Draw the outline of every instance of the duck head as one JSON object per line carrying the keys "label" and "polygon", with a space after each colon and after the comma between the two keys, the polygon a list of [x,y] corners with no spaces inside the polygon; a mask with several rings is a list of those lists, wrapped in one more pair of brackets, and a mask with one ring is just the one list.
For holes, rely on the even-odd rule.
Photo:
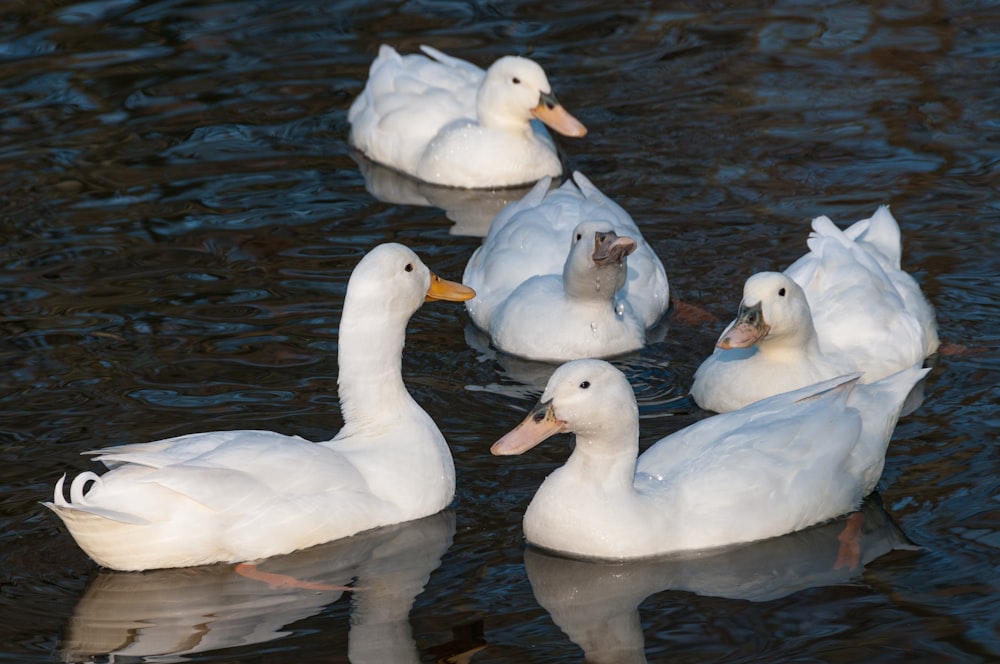
{"label": "duck head", "polygon": [[815,333],[810,309],[804,293],[797,283],[782,273],[772,272],[763,272],[751,276],[745,283],[743,296],[736,319],[723,332],[716,344],[718,348],[726,350],[749,347],[763,343],[778,343],[785,341],[800,343]]}
{"label": "duck head", "polygon": [[563,270],[564,287],[568,295],[579,299],[609,300],[625,285],[628,273],[627,256],[635,251],[637,244],[631,237],[617,235],[608,222],[585,221],[577,225],[573,232],[570,249]]}
{"label": "duck head", "polygon": [[532,118],[536,118],[560,134],[572,137],[584,137],[587,132],[586,127],[568,112],[557,100],[542,67],[530,59],[516,56],[506,56],[499,59],[488,69],[477,95],[477,110],[480,122],[485,125],[511,125],[524,123]]}
{"label": "duck head", "polygon": [[523,453],[555,434],[569,432],[577,434],[578,444],[582,437],[588,440],[604,440],[623,427],[625,423],[638,421],[638,411],[633,391],[625,376],[610,364],[601,360],[585,359],[564,363],[552,374],[538,403],[523,421],[490,448],[493,455],[515,455]]}

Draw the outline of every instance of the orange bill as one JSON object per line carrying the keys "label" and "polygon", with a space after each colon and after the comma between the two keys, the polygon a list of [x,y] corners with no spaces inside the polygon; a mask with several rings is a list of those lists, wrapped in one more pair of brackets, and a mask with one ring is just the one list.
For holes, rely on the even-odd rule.
{"label": "orange bill", "polygon": [[556,417],[550,401],[540,404],[516,427],[496,442],[491,448],[491,454],[496,455],[518,455],[532,448],[553,435],[563,432],[566,423]]}
{"label": "orange bill", "polygon": [[446,280],[441,278],[435,274],[431,272],[431,284],[426,294],[425,301],[440,300],[457,302],[464,301],[471,299],[476,295],[475,291],[471,288],[459,283]]}
{"label": "orange bill", "polygon": [[583,124],[569,113],[564,108],[551,93],[541,93],[540,102],[532,111],[533,116],[560,134],[571,137],[582,137],[586,135],[587,129]]}

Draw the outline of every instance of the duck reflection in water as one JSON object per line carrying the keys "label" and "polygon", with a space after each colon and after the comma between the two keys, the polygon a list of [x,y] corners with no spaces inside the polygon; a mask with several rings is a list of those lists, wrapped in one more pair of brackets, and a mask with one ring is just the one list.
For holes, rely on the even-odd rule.
{"label": "duck reflection in water", "polygon": [[348,637],[348,656],[352,663],[416,662],[420,660],[409,624],[409,611],[452,541],[455,528],[454,512],[447,510],[426,518],[375,530],[291,554],[266,559],[251,579],[231,564],[140,572],[96,571],[70,619],[64,644],[64,660],[73,662],[102,656],[152,658],[159,662],[187,661],[190,655],[267,642],[288,636],[294,623],[317,614],[344,595],[344,586],[353,586],[351,619]]}
{"label": "duck reflection in water", "polygon": [[[522,199],[533,187],[534,183],[524,186],[489,189],[462,189],[435,185],[423,182],[374,162],[353,150],[351,154],[364,178],[367,191],[380,201],[393,204],[440,208],[453,223],[450,233],[458,236],[483,237],[487,235],[492,222],[499,212],[509,204]],[[553,180],[552,185],[558,185],[558,181]]]}
{"label": "duck reflection in water", "polygon": [[586,662],[624,664],[645,663],[645,641],[638,607],[648,596],[667,590],[691,592],[700,595],[756,602],[771,601],[808,588],[848,583],[860,577],[866,564],[893,550],[917,550],[884,509],[877,493],[868,497],[859,511],[808,529],[746,545],[690,553],[649,560],[620,563],[603,563],[564,558],[529,547],[525,551],[525,567],[535,598],[562,631],[584,651]]}

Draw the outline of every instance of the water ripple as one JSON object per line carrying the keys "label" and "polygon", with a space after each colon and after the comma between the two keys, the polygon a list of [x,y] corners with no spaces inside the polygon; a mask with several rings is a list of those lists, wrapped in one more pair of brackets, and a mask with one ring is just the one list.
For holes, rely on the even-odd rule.
{"label": "water ripple", "polygon": [[[637,617],[648,661],[898,660],[901,652],[950,661],[988,661],[999,656],[995,440],[997,400],[996,263],[1000,209],[996,177],[998,15],[990,3],[784,3],[760,8],[726,1],[628,5],[456,2],[452,1],[269,3],[97,0],[73,3],[9,3],[0,10],[0,304],[0,431],[0,660],[51,662],[93,567],[41,505],[62,473],[95,468],[79,451],[213,428],[266,428],[323,440],[338,431],[337,333],[348,274],[363,254],[380,241],[405,241],[441,276],[457,279],[480,239],[456,234],[445,209],[385,202],[372,195],[347,143],[347,111],[381,42],[412,53],[424,42],[483,65],[512,52],[541,61],[561,101],[592,130],[583,140],[555,138],[569,167],[580,170],[630,212],[666,265],[677,306],[648,348],[613,360],[635,386],[643,446],[706,416],[686,396],[694,371],[739,303],[741,284],[755,270],[782,269],[805,251],[809,219],[824,213],[844,225],[888,202],[904,230],[904,261],[935,306],[945,347],[935,359],[922,406],[896,427],[880,489],[889,510],[920,551],[896,551],[871,562],[855,580],[757,604],[668,590],[644,599]],[[450,440],[458,477],[455,541],[413,604],[410,626],[422,660],[478,629],[476,661],[577,661],[581,653],[537,602],[525,574],[521,515],[538,485],[570,452],[565,436],[514,461],[489,456],[489,445],[524,417],[555,367],[499,356],[472,328],[460,304],[422,307],[410,323],[403,365],[405,381]],[[199,654],[207,662],[264,656],[277,663],[344,655],[352,603],[346,600],[296,623],[279,643]]]}

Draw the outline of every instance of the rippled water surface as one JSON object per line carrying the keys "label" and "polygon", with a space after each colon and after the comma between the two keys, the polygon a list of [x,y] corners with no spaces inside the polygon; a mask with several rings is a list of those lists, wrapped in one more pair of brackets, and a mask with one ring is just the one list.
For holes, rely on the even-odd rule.
{"label": "rippled water surface", "polygon": [[[997,320],[1000,205],[1000,10],[992,2],[790,3],[666,2],[618,8],[599,2],[218,2],[97,0],[91,3],[10,1],[0,5],[0,325],[0,661],[396,662],[751,661],[985,661],[1000,658],[1000,471],[997,453]],[[564,159],[630,212],[665,263],[675,298],[701,317],[670,315],[664,339],[616,362],[636,385],[645,445],[703,416],[685,396],[695,369],[738,304],[743,280],[754,271],[783,268],[804,252],[809,219],[824,213],[843,225],[889,203],[904,232],[904,261],[936,308],[943,340],[919,410],[901,420],[889,451],[879,495],[865,506],[864,570],[835,565],[840,523],[713,556],[616,566],[557,561],[523,546],[520,517],[542,478],[566,458],[566,445],[550,444],[518,459],[492,459],[487,447],[523,417],[550,368],[509,361],[480,346],[462,306],[430,303],[411,320],[404,364],[405,381],[451,441],[459,487],[452,509],[429,519],[268,561],[268,569],[325,584],[354,584],[359,592],[274,588],[239,577],[227,566],[138,574],[101,571],[81,553],[56,517],[40,506],[61,474],[90,468],[82,450],[209,429],[266,428],[322,440],[340,428],[336,381],[337,328],[347,277],[360,256],[379,241],[404,241],[445,277],[458,278],[496,208],[524,192],[458,197],[401,180],[353,157],[346,143],[346,112],[383,41],[409,52],[425,42],[481,65],[508,53],[529,54],[545,67],[562,102],[592,130],[583,140],[559,140]]]}

